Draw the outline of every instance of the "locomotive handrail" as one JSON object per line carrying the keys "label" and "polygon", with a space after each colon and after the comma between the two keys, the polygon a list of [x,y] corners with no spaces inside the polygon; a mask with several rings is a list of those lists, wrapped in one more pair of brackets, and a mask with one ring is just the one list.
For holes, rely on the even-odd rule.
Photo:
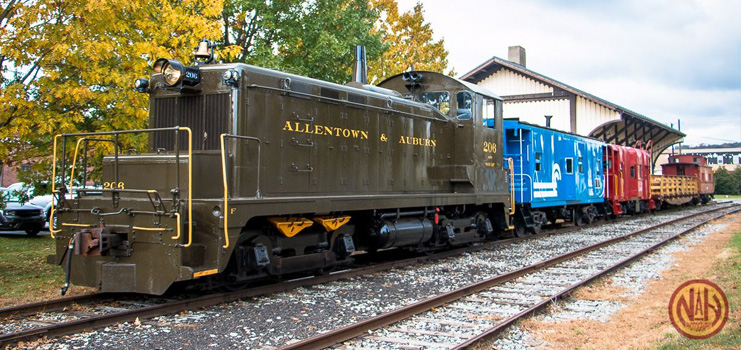
{"label": "locomotive handrail", "polygon": [[[62,151],[63,155],[61,160],[62,174],[63,179],[65,171],[66,147],[66,137],[81,137],[77,142],[74,155],[70,179],[70,187],[72,187],[74,176],[74,169],[79,148],[80,143],[84,140],[88,140],[87,136],[102,136],[104,135],[113,136],[114,150],[114,154],[115,160],[114,165],[114,169],[115,182],[118,183],[118,136],[122,134],[147,133],[173,131],[177,134],[180,130],[188,132],[188,185],[187,189],[188,195],[187,201],[188,211],[188,242],[182,246],[188,248],[192,243],[193,224],[192,221],[192,165],[193,161],[192,154],[192,130],[188,127],[182,127],[176,126],[174,127],[115,131],[99,132],[58,134],[54,136],[53,154],[52,195],[61,192],[56,189],[57,145],[58,139],[62,137]],[[54,203],[52,202],[50,221],[50,233],[52,238],[56,238],[54,234],[62,231],[53,229],[53,221],[55,213]],[[179,157],[180,153],[176,138],[175,142],[176,148],[176,159],[178,159],[176,168],[177,180],[176,186],[179,187],[180,183]],[[109,192],[137,192],[135,190],[116,189]],[[138,190],[142,193],[151,193],[155,190]],[[172,239],[180,239],[180,227],[178,227],[178,235]],[[83,188],[78,192],[88,192]],[[97,189],[89,191],[108,191]],[[178,213],[178,224],[180,225]],[[108,141],[106,140],[96,140],[99,141]],[[64,180],[61,185],[64,186]]]}
{"label": "locomotive handrail", "polygon": [[220,135],[221,143],[220,141],[221,158],[224,202],[224,208],[223,212],[224,220],[224,232],[225,244],[221,247],[225,249],[229,247],[228,224],[229,209],[228,208],[228,199],[229,199],[226,158],[226,152],[228,148],[226,142],[228,138],[240,139],[250,141],[256,141],[258,144],[257,169],[257,173],[256,177],[257,181],[255,198],[261,198],[260,189],[261,155],[261,140],[255,137],[227,134],[225,133]]}
{"label": "locomotive handrail", "polygon": [[[365,104],[354,102],[346,100],[336,99],[324,96],[301,92],[288,89],[278,88],[254,84],[245,86],[249,88],[258,88],[275,91],[283,93],[289,93],[297,95],[301,95],[320,99],[337,103],[342,103],[359,107],[375,109],[386,112],[392,112],[416,117],[426,119],[439,121],[440,119],[423,116],[412,113],[401,111]],[[457,124],[457,121],[451,117],[441,112],[435,108],[431,108],[434,110],[445,119],[445,121]],[[386,97],[392,97],[391,95]]]}
{"label": "locomotive handrail", "polygon": [[53,224],[53,220],[55,212],[54,199],[55,193],[58,191],[55,191],[56,175],[56,164],[57,142],[58,138],[62,136],[58,134],[54,136],[53,145],[53,157],[52,180],[52,197],[50,213],[49,218],[49,226],[50,236],[54,239],[56,239],[55,234],[63,230],[55,230]]}
{"label": "locomotive handrail", "polygon": [[510,194],[511,192],[510,199],[510,208],[509,213],[510,215],[514,215],[515,211],[515,198],[514,175],[514,161],[513,157],[512,157],[507,158],[507,159],[510,176],[510,187],[511,189]]}

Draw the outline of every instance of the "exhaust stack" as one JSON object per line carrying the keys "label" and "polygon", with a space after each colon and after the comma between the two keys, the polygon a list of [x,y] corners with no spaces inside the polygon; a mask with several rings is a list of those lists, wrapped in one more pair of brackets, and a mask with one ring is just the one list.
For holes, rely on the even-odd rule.
{"label": "exhaust stack", "polygon": [[355,51],[355,63],[353,71],[353,81],[359,83],[363,85],[367,85],[367,70],[366,51],[364,45],[357,45]]}

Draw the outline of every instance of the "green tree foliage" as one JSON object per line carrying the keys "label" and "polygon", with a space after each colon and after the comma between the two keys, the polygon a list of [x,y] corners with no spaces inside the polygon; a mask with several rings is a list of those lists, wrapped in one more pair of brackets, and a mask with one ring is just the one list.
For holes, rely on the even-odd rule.
{"label": "green tree foliage", "polygon": [[[384,20],[379,22],[376,30],[383,35],[383,42],[389,46],[383,55],[371,62],[368,76],[370,81],[377,83],[387,78],[405,71],[413,64],[415,70],[426,71],[432,71],[442,73],[447,69],[448,62],[447,58],[448,53],[444,46],[444,40],[434,41],[433,32],[429,23],[425,23],[423,5],[418,2],[411,11],[400,14],[395,0],[372,0],[373,6],[381,12],[381,16]],[[448,75],[454,75],[454,71],[448,71]]]}
{"label": "green tree foliage", "polygon": [[741,189],[741,182],[738,181],[741,180],[741,168],[738,168],[732,172],[727,171],[723,166],[715,171],[714,175],[715,193],[718,194],[739,194]]}
{"label": "green tree foliage", "polygon": [[734,182],[736,186],[736,190],[735,194],[741,194],[741,167],[736,167],[731,173]]}
{"label": "green tree foliage", "polygon": [[291,72],[333,82],[344,83],[350,79],[353,61],[352,57],[354,45],[365,45],[369,57],[379,57],[384,49],[381,35],[373,30],[374,24],[378,18],[378,11],[370,7],[366,1],[356,0],[292,0],[267,2],[258,0],[228,0],[223,13],[224,27],[223,46],[235,45],[238,49],[232,49],[225,59],[229,61],[238,61],[265,67],[284,68]]}
{"label": "green tree foliage", "polygon": [[[35,163],[30,174],[21,174],[28,183],[31,173],[48,178],[50,174],[49,157],[54,134],[65,133],[143,128],[146,122],[146,96],[134,92],[131,85],[134,80],[149,73],[152,62],[160,57],[173,57],[188,63],[199,38],[219,39],[222,1],[198,0],[175,1],[169,0],[144,1],[136,0],[0,0],[0,101],[0,159],[12,165],[27,160]],[[123,149],[142,147],[141,138],[123,138]],[[111,150],[111,143],[98,143],[99,153]]]}

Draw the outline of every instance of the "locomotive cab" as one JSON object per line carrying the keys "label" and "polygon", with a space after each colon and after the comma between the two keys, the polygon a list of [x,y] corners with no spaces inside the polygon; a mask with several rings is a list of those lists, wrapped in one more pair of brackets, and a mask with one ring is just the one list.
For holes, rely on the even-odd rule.
{"label": "locomotive cab", "polygon": [[406,99],[420,102],[431,107],[450,120],[455,128],[450,135],[455,139],[453,155],[454,161],[446,170],[454,191],[459,192],[496,191],[507,191],[507,178],[504,172],[503,156],[501,151],[502,135],[502,101],[500,97],[482,87],[452,78],[439,73],[411,71],[403,73],[385,80],[379,86],[400,92]]}

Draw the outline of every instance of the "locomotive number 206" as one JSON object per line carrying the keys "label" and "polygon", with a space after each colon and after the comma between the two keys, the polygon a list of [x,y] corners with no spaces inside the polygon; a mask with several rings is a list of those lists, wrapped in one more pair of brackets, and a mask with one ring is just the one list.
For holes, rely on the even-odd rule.
{"label": "locomotive number 206", "polygon": [[492,142],[484,141],[484,147],[483,151],[486,153],[490,153],[495,154],[497,153],[497,144]]}
{"label": "locomotive number 206", "polygon": [[124,182],[117,182],[113,181],[115,182],[104,182],[103,184],[103,188],[106,189],[125,189],[125,185]]}

